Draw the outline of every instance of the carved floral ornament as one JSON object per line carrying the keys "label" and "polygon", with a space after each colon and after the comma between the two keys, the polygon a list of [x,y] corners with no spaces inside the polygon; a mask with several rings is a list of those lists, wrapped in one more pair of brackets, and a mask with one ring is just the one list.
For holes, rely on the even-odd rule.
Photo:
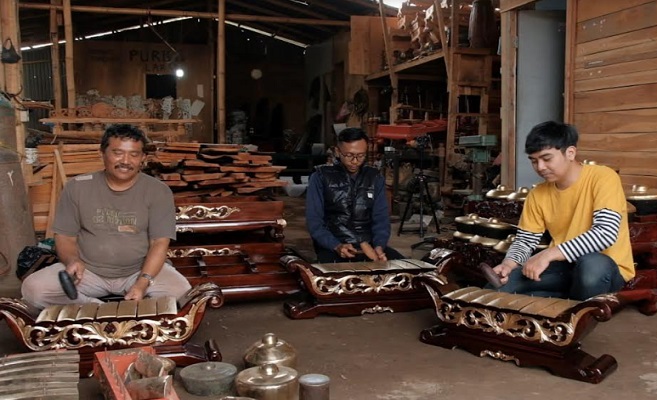
{"label": "carved floral ornament", "polygon": [[199,247],[195,248],[185,249],[169,249],[167,253],[167,257],[170,258],[196,257],[201,256],[227,256],[240,255],[243,253],[238,249],[233,249],[226,247],[219,249],[210,249]]}
{"label": "carved floral ornament", "polygon": [[241,211],[238,207],[231,207],[224,205],[217,207],[208,207],[200,205],[186,205],[176,207],[176,220],[194,220],[217,219],[224,219],[235,213],[237,213]]}
{"label": "carved floral ornament", "polygon": [[62,326],[55,323],[49,323],[42,326],[36,325],[27,325],[23,319],[7,311],[3,313],[5,317],[14,321],[22,336],[24,344],[32,351],[41,351],[59,349],[77,349],[87,347],[97,347],[119,345],[123,346],[140,345],[152,345],[158,342],[174,341],[183,343],[189,339],[193,332],[193,322],[199,309],[204,306],[205,302],[196,302],[191,308],[188,314],[184,316],[168,318],[115,321],[87,321],[83,323],[72,323]]}

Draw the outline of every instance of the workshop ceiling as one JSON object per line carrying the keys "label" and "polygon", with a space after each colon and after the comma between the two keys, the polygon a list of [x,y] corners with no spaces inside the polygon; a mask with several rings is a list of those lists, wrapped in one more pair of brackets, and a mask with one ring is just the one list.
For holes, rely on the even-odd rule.
{"label": "workshop ceiling", "polygon": [[[319,43],[346,29],[351,16],[366,15],[379,15],[379,5],[377,0],[226,0],[226,21],[235,23],[309,45]],[[216,35],[216,25],[208,16],[218,13],[218,0],[205,1],[181,0],[71,0],[73,28],[74,37],[79,38],[110,31],[116,31],[134,26],[146,26],[176,17],[162,14],[168,11],[177,11],[176,16],[183,17],[188,15],[205,27],[202,32],[179,32],[179,41],[191,43],[207,42],[211,34]],[[21,46],[32,46],[50,42],[50,3],[63,2],[59,0],[18,0],[21,40]],[[387,16],[395,16],[397,12],[395,8],[385,6]],[[315,23],[311,20],[336,21],[334,25]],[[59,31],[60,39],[63,39],[63,23]],[[286,17],[296,22],[285,21]]]}

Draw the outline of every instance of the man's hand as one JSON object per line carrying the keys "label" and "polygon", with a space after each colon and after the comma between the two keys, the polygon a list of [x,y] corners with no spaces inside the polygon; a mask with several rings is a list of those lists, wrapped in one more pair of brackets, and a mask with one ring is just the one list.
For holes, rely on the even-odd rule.
{"label": "man's hand", "polygon": [[504,259],[500,264],[493,268],[493,272],[495,272],[500,278],[500,280],[503,285],[508,282],[508,277],[512,270],[519,266],[515,262],[509,259]]}
{"label": "man's hand", "polygon": [[376,246],[375,249],[374,249],[378,257],[378,260],[381,261],[387,261],[387,258],[385,254],[384,249],[380,246]]}
{"label": "man's hand", "polygon": [[352,244],[348,243],[342,243],[337,246],[336,246],[334,250],[343,258],[352,258],[356,256],[357,252],[357,250]]}
{"label": "man's hand", "polygon": [[535,281],[540,281],[540,275],[546,270],[551,261],[566,259],[557,247],[551,247],[536,254],[528,259],[524,266],[522,271],[524,276]]}
{"label": "man's hand", "polygon": [[66,271],[73,279],[73,281],[76,286],[81,282],[84,272],[86,268],[85,264],[79,259],[75,259],[66,265]]}
{"label": "man's hand", "polygon": [[148,286],[148,281],[139,277],[137,280],[127,292],[124,297],[125,300],[139,300],[143,299],[146,293]]}

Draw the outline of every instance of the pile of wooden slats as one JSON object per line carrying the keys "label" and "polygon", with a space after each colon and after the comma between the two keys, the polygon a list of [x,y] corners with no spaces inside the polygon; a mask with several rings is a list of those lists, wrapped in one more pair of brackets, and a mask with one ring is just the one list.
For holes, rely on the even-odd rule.
{"label": "pile of wooden slats", "polygon": [[70,177],[103,169],[103,165],[99,150],[99,144],[65,144],[61,145],[38,145],[38,159],[30,186],[29,192],[34,220],[34,227],[36,232],[46,232],[46,237],[52,237],[51,226],[54,219],[54,213],[61,189]]}
{"label": "pile of wooden slats", "polygon": [[52,400],[75,399],[79,398],[78,386],[79,380],[79,355],[76,351],[56,350],[30,353],[9,355],[0,358],[0,399],[48,399]]}
{"label": "pile of wooden slats", "polygon": [[278,175],[285,167],[272,165],[270,155],[254,152],[244,151],[244,147],[239,145],[184,143],[162,143],[153,154],[148,156],[148,163],[151,174],[158,177],[165,183],[172,188],[175,197],[180,198],[202,196],[226,196],[234,194],[246,194],[269,188],[285,186],[286,182],[278,179]]}
{"label": "pile of wooden slats", "polygon": [[[155,144],[154,151],[148,151],[146,172],[160,179],[171,188],[176,198],[187,198],[207,196],[227,196],[235,194],[248,194],[269,188],[286,186],[286,182],[278,179],[278,174],[287,167],[271,165],[271,155],[254,152],[243,151],[244,145],[205,144],[181,142]],[[38,164],[35,168],[29,191],[32,208],[35,232],[45,232],[46,237],[52,237],[52,224],[58,199],[64,185],[72,176],[98,171],[104,168],[99,151],[99,144],[38,145]]]}

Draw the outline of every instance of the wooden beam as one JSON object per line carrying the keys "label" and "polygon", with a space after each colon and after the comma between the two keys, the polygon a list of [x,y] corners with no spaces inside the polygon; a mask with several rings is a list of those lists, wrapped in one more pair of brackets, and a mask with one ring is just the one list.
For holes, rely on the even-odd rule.
{"label": "wooden beam", "polygon": [[[449,44],[446,37],[445,27],[444,20],[445,16],[440,3],[439,0],[433,0],[434,8],[434,17],[438,20],[439,33],[442,47],[444,55],[444,59],[446,67],[447,77],[447,81],[449,82],[449,75],[451,71],[450,66],[451,55],[449,51]],[[447,87],[449,88],[449,83]]]}
{"label": "wooden beam", "polygon": [[516,177],[515,173],[516,165],[516,133],[517,89],[516,75],[517,71],[517,24],[518,10],[512,11],[501,13],[501,44],[502,48],[501,73],[501,83],[502,91],[500,116],[501,118],[501,148],[503,160],[501,167],[501,183],[510,187],[516,187]]}
{"label": "wooden beam", "polygon": [[391,42],[386,15],[384,12],[384,7],[383,0],[379,0],[379,6],[385,50],[386,57],[391,84],[391,89],[392,89],[389,113],[389,120],[391,124],[394,124],[397,116],[398,78],[394,70],[394,66],[392,54]]}
{"label": "wooden beam", "polygon": [[[58,112],[62,107],[62,90],[61,83],[60,62],[59,31],[59,24],[58,17],[62,14],[56,9],[50,9],[50,38],[52,45],[51,50],[52,77],[54,104],[55,108]],[[51,4],[56,5],[62,5],[62,0],[51,0]]]}
{"label": "wooden beam", "polygon": [[72,109],[76,107],[76,97],[74,73],[74,42],[72,26],[72,21],[71,0],[63,0],[63,7],[64,27],[66,44],[65,47],[65,59],[66,75],[67,97],[68,108]]}
{"label": "wooden beam", "polygon": [[[258,13],[264,14],[265,16],[282,18],[286,18],[288,14],[276,12],[266,8],[261,7],[254,5],[247,4],[243,2],[238,2],[237,6],[244,9]],[[325,32],[330,32],[330,29],[323,27],[318,27],[316,28]]]}
{"label": "wooden beam", "polygon": [[[145,9],[105,7],[87,6],[70,6],[71,12],[77,12],[107,14],[122,14],[148,16],[179,17],[186,17],[212,19],[218,18],[218,13],[177,10],[167,10]],[[351,22],[347,21],[300,18],[263,16],[236,14],[225,14],[226,20],[235,21],[252,21],[282,23],[307,25],[349,27]],[[19,7],[27,9],[35,9],[48,10],[52,8],[61,9],[61,7],[51,5],[41,4],[21,3]]]}
{"label": "wooden beam", "polygon": [[510,11],[527,5],[535,2],[538,0],[500,0],[500,11],[501,13]]}
{"label": "wooden beam", "polygon": [[225,14],[226,0],[218,0],[218,25],[217,48],[217,70],[216,74],[217,86],[217,93],[218,143],[226,143],[226,103],[225,92],[226,84],[225,80],[226,76],[225,39]]}

